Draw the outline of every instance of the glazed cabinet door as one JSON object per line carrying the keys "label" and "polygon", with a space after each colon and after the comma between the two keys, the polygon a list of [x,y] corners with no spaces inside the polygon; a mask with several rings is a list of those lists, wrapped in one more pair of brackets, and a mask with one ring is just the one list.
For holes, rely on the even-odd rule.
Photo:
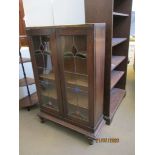
{"label": "glazed cabinet door", "polygon": [[[88,49],[93,49],[93,42],[91,45],[91,38],[87,30],[86,29],[82,30],[82,29],[74,28],[76,29],[70,29],[66,30],[60,29],[56,30],[57,47],[58,49],[61,72],[61,78],[62,76],[61,83],[64,109],[64,113],[66,118],[74,123],[86,125],[89,125],[91,121],[91,116],[93,117],[93,114],[91,115],[91,102],[93,102],[93,94],[91,91],[91,87],[93,84],[93,80],[91,79],[93,76],[93,56],[92,53],[94,52]],[[92,72],[89,71],[92,70]]]}
{"label": "glazed cabinet door", "polygon": [[60,84],[59,75],[58,77],[59,72],[57,58],[57,53],[54,52],[54,50],[52,50],[51,42],[51,36],[45,35],[41,35],[39,36],[31,36],[31,55],[33,59],[34,66],[33,68],[35,71],[35,78],[37,81],[37,88],[39,96],[41,109],[42,110],[52,113],[56,113],[58,114],[62,113],[61,100],[61,95]]}

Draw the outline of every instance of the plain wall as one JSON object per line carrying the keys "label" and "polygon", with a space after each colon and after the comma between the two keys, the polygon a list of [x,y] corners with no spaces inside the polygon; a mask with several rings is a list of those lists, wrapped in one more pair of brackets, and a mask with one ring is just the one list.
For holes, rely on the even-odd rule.
{"label": "plain wall", "polygon": [[53,8],[54,20],[54,24],[57,25],[79,24],[84,24],[85,22],[85,15],[84,4],[84,0],[53,0]]}
{"label": "plain wall", "polygon": [[24,12],[25,12],[25,16],[24,20],[25,18],[26,27],[42,26],[46,26],[53,25],[53,21],[52,6],[51,0],[23,0]]}
{"label": "plain wall", "polygon": [[84,0],[23,0],[23,3],[25,15],[25,19],[26,27],[43,26],[56,25],[81,24],[85,23],[85,17],[84,4]]}

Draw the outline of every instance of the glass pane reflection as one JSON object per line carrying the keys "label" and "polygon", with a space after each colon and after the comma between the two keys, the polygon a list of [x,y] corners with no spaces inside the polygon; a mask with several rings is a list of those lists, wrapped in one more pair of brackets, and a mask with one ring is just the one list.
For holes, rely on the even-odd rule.
{"label": "glass pane reflection", "polygon": [[56,86],[55,75],[54,68],[54,64],[52,60],[53,59],[53,55],[51,50],[50,49],[50,41],[49,36],[37,36],[33,37],[34,46],[35,52],[34,51],[35,59],[35,60],[39,77],[40,85],[40,90],[42,101],[42,106],[47,106],[53,109],[54,110],[58,111],[57,93]]}

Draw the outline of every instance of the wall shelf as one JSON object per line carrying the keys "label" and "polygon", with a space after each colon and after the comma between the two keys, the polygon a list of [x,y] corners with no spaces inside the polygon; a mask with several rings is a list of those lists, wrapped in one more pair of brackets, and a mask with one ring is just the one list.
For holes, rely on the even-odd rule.
{"label": "wall shelf", "polygon": [[[96,131],[100,129],[104,121],[103,116],[104,98],[103,94],[104,88],[104,79],[102,75],[104,74],[105,48],[105,41],[106,23],[97,23],[93,24],[90,24],[62,26],[44,27],[30,28],[26,31],[30,42],[30,48],[34,72],[35,79],[39,97],[40,108],[41,114],[40,116],[41,120],[46,119],[53,116],[58,124],[62,121],[64,122],[63,125],[70,122],[70,126],[74,125],[80,129],[91,134],[96,138]],[[36,49],[37,51],[39,46],[42,54],[40,54],[40,50],[36,55]],[[45,51],[49,53],[48,58],[45,54]],[[91,140],[93,140],[91,136],[87,137]],[[50,47],[47,45],[51,45]]]}

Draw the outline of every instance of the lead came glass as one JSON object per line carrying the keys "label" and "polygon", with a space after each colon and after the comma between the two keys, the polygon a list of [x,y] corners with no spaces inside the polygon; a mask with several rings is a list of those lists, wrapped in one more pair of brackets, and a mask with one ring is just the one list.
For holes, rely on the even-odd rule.
{"label": "lead came glass", "polygon": [[79,36],[61,36],[61,49],[63,53],[64,59],[64,67],[65,83],[67,106],[68,116],[85,121],[88,121],[88,83],[87,64],[87,48],[86,50],[87,41],[86,36],[81,35]]}
{"label": "lead came glass", "polygon": [[45,106],[52,109],[56,111],[58,111],[57,93],[56,88],[55,74],[55,70],[53,60],[53,54],[51,50],[50,49],[50,40],[48,36],[36,36],[32,38],[34,39],[33,40],[35,52],[34,54],[35,56],[35,61],[36,63],[39,76],[39,84],[41,95],[42,102],[42,106]]}

